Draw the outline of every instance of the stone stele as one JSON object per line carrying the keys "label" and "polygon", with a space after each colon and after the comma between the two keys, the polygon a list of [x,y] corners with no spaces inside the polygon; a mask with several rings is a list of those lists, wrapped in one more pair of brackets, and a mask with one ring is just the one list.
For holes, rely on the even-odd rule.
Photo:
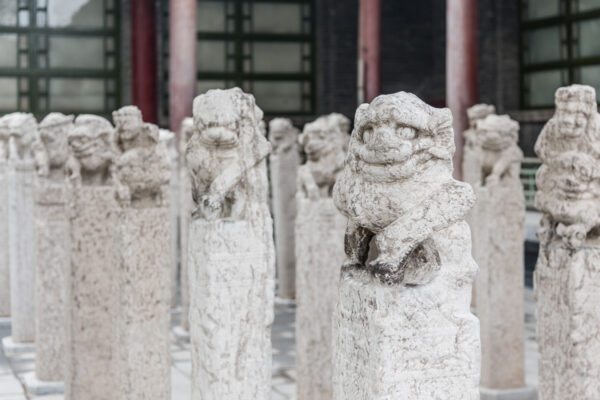
{"label": "stone stele", "polygon": [[72,153],[67,163],[68,178],[72,188],[72,198],[69,206],[71,227],[71,272],[68,286],[67,347],[67,364],[65,380],[65,399],[70,400],[114,400],[118,382],[115,370],[116,346],[115,347],[117,284],[119,258],[117,234],[117,216],[118,206],[111,180],[111,171],[115,157],[114,140],[114,129],[108,120],[98,116],[83,114],[75,118],[75,125],[68,135],[69,146]]}
{"label": "stone stele", "polygon": [[296,244],[296,341],[297,395],[299,400],[327,400],[332,398],[332,317],[337,297],[340,267],[345,258],[343,243],[346,218],[338,212],[333,203],[331,193],[337,177],[342,172],[349,135],[347,131],[350,121],[339,113],[320,117],[305,126],[299,141],[307,156],[307,162],[301,166],[296,196],[298,207],[295,229],[297,239]]}
{"label": "stone stele", "polygon": [[170,347],[169,342],[170,324],[172,261],[171,242],[169,238],[171,212],[169,208],[171,165],[166,147],[159,142],[159,131],[156,125],[143,122],[141,112],[136,106],[125,106],[112,113],[116,131],[116,141],[119,153],[115,160],[114,181],[115,189],[120,206],[117,219],[119,250],[116,340],[116,370],[118,385],[113,395],[116,400],[169,400],[171,396],[170,369]]}
{"label": "stone stele", "polygon": [[194,132],[187,145],[186,159],[192,181],[193,211],[190,226],[188,263],[190,288],[190,333],[192,348],[192,399],[266,399],[270,396],[271,358],[270,332],[273,319],[274,293],[274,255],[271,220],[268,208],[268,187],[266,159],[272,148],[259,127],[263,113],[255,104],[254,97],[236,88],[227,90],[212,90],[195,98],[193,105]]}
{"label": "stone stele", "polygon": [[274,149],[269,157],[270,177],[275,240],[278,285],[277,295],[284,299],[295,299],[295,265],[294,222],[296,215],[296,206],[295,197],[297,174],[300,161],[297,143],[299,132],[292,124],[291,120],[283,118],[275,118],[269,122],[269,139]]}
{"label": "stone stele", "polygon": [[537,340],[539,351],[539,399],[597,399],[600,392],[600,301],[600,170],[600,116],[597,111],[595,90],[591,86],[574,85],[557,89],[555,96],[556,112],[544,127],[535,145],[535,151],[542,162],[536,176],[535,207],[544,212],[539,232],[540,250],[534,274],[534,291],[536,300]]}
{"label": "stone stele", "polygon": [[9,217],[8,237],[11,307],[11,338],[14,343],[30,343],[34,341],[35,333],[35,234],[34,207],[34,196],[35,166],[33,143],[38,139],[39,135],[37,123],[32,114],[20,113],[13,113],[5,116],[6,126],[8,137],[8,172],[7,176]]}
{"label": "stone stele", "polygon": [[[475,281],[477,312],[481,327],[482,363],[482,398],[500,398],[499,391],[515,393],[515,389],[521,389],[521,399],[532,399],[535,394],[534,388],[524,388],[524,257],[524,234],[525,204],[523,190],[519,175],[523,154],[517,145],[519,124],[506,115],[501,116],[490,114],[476,123],[473,151],[478,153],[479,176],[474,185],[477,201],[470,215],[470,224],[473,236],[473,256],[480,269]],[[495,397],[491,397],[486,394],[487,389],[495,389]]]}
{"label": "stone stele", "polygon": [[[454,147],[451,112],[431,107],[412,94],[400,92],[395,94],[378,96],[369,104],[362,104],[357,111],[344,170],[334,188],[334,201],[339,210],[349,219],[345,240],[347,259],[343,266],[337,310],[334,315],[333,398],[337,400],[368,399],[372,400],[395,399],[427,400],[436,399],[479,399],[480,359],[479,322],[470,311],[471,287],[478,267],[471,256],[471,241],[469,228],[464,219],[476,200],[471,187],[452,178],[452,158]],[[377,248],[377,257],[369,262],[368,255],[371,244]]]}
{"label": "stone stele", "polygon": [[[0,243],[8,243],[8,220],[9,216],[8,197],[8,178],[7,174],[8,164],[8,121],[5,115],[0,118]],[[10,316],[10,279],[8,246],[4,245],[0,247],[0,318],[5,318]]]}
{"label": "stone stele", "polygon": [[73,128],[74,116],[57,113],[50,113],[39,124],[40,138],[34,144],[38,161],[38,175],[35,198],[36,246],[37,255],[36,272],[36,352],[35,377],[41,381],[63,381],[66,362],[66,345],[67,289],[70,272],[70,253],[71,245],[69,213],[67,207],[69,200],[68,188],[65,172],[65,166],[70,154],[68,135]]}

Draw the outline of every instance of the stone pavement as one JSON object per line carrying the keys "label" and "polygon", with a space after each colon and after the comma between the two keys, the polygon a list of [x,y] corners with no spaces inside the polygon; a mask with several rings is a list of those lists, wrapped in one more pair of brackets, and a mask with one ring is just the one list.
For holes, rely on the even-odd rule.
{"label": "stone pavement", "polygon": [[[295,307],[293,303],[277,302],[275,308],[275,322],[272,330],[273,358],[272,370],[273,374],[271,400],[290,400],[295,399],[295,331]],[[24,393],[22,383],[22,375],[34,370],[34,354],[31,353],[8,359],[0,352],[0,400],[63,400],[63,395],[30,396]],[[186,400],[190,398],[191,385],[190,381],[191,367],[190,344],[184,341],[178,340],[173,335],[171,348],[172,360],[171,376],[172,380],[172,400]],[[530,288],[526,288],[525,295],[525,319],[526,357],[525,364],[527,385],[537,387],[537,346],[535,340],[535,321],[533,297],[533,293]],[[0,323],[0,337],[10,336],[10,325]],[[174,321],[178,321],[179,315],[174,313]]]}

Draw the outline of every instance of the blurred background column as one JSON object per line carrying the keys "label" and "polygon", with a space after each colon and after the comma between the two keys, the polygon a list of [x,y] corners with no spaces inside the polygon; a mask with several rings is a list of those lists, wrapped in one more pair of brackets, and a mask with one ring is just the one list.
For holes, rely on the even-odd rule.
{"label": "blurred background column", "polygon": [[360,0],[359,31],[358,99],[360,104],[364,102],[369,102],[375,97],[380,94],[381,87],[380,82],[380,66],[381,6],[380,0]]}
{"label": "blurred background column", "polygon": [[131,0],[131,42],[132,64],[132,96],[133,104],[139,107],[146,122],[157,123],[157,72],[156,43],[156,33],[155,2],[152,0]]}
{"label": "blurred background column", "polygon": [[169,46],[169,110],[170,130],[179,135],[182,120],[186,117],[192,115],[192,103],[195,93],[197,68],[196,51],[197,40],[196,35],[196,17],[197,9],[196,0],[170,0],[170,7],[169,26],[170,31]]}
{"label": "blurred background column", "polygon": [[447,0],[446,63],[446,101],[453,114],[456,149],[454,160],[454,177],[462,180],[462,149],[464,141],[463,132],[468,126],[468,121],[466,113],[466,109],[476,103],[477,99],[477,0]]}

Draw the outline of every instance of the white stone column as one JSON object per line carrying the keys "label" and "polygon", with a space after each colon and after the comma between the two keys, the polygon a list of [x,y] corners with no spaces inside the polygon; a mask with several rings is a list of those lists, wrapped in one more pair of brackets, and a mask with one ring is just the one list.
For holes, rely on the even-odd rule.
{"label": "white stone column", "polygon": [[170,327],[171,274],[169,241],[165,240],[169,233],[169,211],[167,207],[158,208],[124,209],[120,210],[118,219],[120,250],[120,261],[118,273],[118,302],[116,314],[117,326],[117,337],[116,374],[119,384],[117,393],[113,393],[114,399],[123,400],[143,400],[147,399],[166,400],[171,399],[171,384],[170,375],[171,361],[169,337]]}
{"label": "white stone column", "polygon": [[114,162],[113,181],[120,207],[117,220],[119,257],[116,304],[116,376],[119,384],[113,396],[118,400],[171,400],[170,367],[170,313],[172,294],[173,253],[170,240],[172,211],[170,207],[173,191],[169,184],[173,171],[167,148],[160,142],[158,126],[143,122],[141,112],[136,106],[125,106],[112,113],[115,125],[116,142],[119,153]]}
{"label": "white stone column", "polygon": [[173,331],[177,338],[185,341],[189,341],[189,320],[190,298],[188,271],[188,239],[193,200],[192,201],[191,178],[186,163],[185,156],[187,143],[193,133],[193,118],[187,117],[182,122],[179,140],[179,153],[180,157],[179,168],[179,202],[180,220],[179,229],[180,247],[181,251],[180,256],[180,280],[181,310],[180,325],[175,327]]}
{"label": "white stone column", "polygon": [[65,382],[65,398],[71,400],[114,400],[113,390],[117,387],[117,379],[115,371],[116,348],[115,343],[116,322],[117,276],[119,263],[117,233],[117,204],[115,199],[114,190],[111,186],[83,186],[74,190],[73,197],[71,224],[71,240],[72,246],[69,294],[70,308],[68,318],[67,352],[68,358]]}
{"label": "white stone column", "polygon": [[296,357],[297,392],[299,400],[327,400],[332,398],[332,323],[333,313],[337,299],[340,267],[345,258],[343,242],[346,220],[335,207],[331,198],[323,198],[315,200],[298,199],[298,213],[296,219]]}
{"label": "white stone column", "polygon": [[271,389],[271,327],[273,320],[275,266],[271,218],[268,209],[268,187],[266,159],[272,148],[261,130],[263,113],[256,105],[253,96],[235,88],[226,90],[210,90],[194,99],[194,129],[187,146],[186,160],[191,179],[194,204],[188,240],[188,275],[190,287],[190,335],[192,347],[192,399],[268,399]]}
{"label": "white stone column", "polygon": [[524,360],[524,243],[525,202],[522,185],[519,178],[521,162],[523,155],[517,144],[519,124],[506,115],[489,114],[475,122],[468,139],[471,144],[470,151],[477,162],[470,171],[463,170],[466,177],[469,172],[474,178],[473,184],[477,201],[468,218],[472,230],[473,256],[480,269],[475,282],[476,312],[480,321],[482,354],[481,391],[482,399],[500,399],[510,396],[525,400],[536,398],[535,389],[525,387]]}
{"label": "white stone column", "polygon": [[7,162],[0,160],[0,243],[6,244],[0,247],[0,318],[5,318],[10,317],[10,282],[8,234],[9,219],[8,194]]}
{"label": "white stone column", "polygon": [[33,160],[16,160],[9,162],[8,179],[8,194],[9,216],[8,247],[9,251],[11,310],[11,340],[15,345],[27,343],[33,343],[35,336],[35,245],[34,208],[34,188],[35,172]]}
{"label": "white stone column", "polygon": [[591,86],[572,85],[557,89],[555,96],[556,112],[543,129],[535,145],[535,150],[542,163],[536,175],[537,190],[534,205],[544,213],[538,233],[540,240],[540,250],[534,274],[534,290],[536,301],[536,331],[539,353],[539,400],[568,399],[595,399],[600,392],[600,341],[600,245],[599,231],[600,223],[600,180],[598,144],[598,123],[600,116],[597,111],[596,92]]}
{"label": "white stone column", "polygon": [[58,382],[64,380],[66,360],[66,345],[65,340],[66,334],[67,300],[67,286],[70,274],[70,253],[71,243],[69,215],[67,209],[68,196],[66,182],[58,183],[42,177],[38,177],[35,208],[37,261],[36,276],[36,352],[35,377],[40,381]]}
{"label": "white stone column", "polygon": [[470,312],[471,290],[477,267],[471,256],[471,240],[469,228],[464,220],[476,199],[469,185],[452,179],[453,132],[451,111],[430,107],[413,94],[400,92],[381,96],[358,108],[344,169],[333,190],[334,203],[349,220],[344,241],[347,258],[343,265],[338,302],[333,324],[333,396],[334,400],[435,399],[479,399],[480,357],[479,322]]}
{"label": "white stone column", "polygon": [[178,152],[175,144],[176,142],[174,133],[165,129],[159,129],[159,137],[161,146],[168,155],[171,172],[169,183],[169,196],[168,201],[170,213],[169,230],[171,259],[170,263],[172,272],[171,275],[171,290],[172,294],[171,303],[171,307],[176,308],[178,299],[178,279],[180,259],[179,236],[179,209],[180,205],[179,196],[180,191],[179,186]]}
{"label": "white stone column", "polygon": [[296,294],[295,285],[295,261],[294,222],[296,215],[296,203],[295,198],[297,173],[300,162],[297,143],[299,131],[294,127],[289,119],[275,118],[269,123],[269,140],[273,146],[273,152],[269,155],[270,178],[274,227],[278,287],[277,294],[281,299],[294,299]]}
{"label": "white stone column", "polygon": [[192,350],[192,399],[267,399],[270,395],[271,365],[271,325],[273,320],[274,284],[268,263],[268,251],[264,235],[260,234],[246,221],[215,221],[193,220],[190,229],[189,277],[191,286],[190,331]]}
{"label": "white stone column", "polygon": [[[65,400],[115,400],[114,391],[119,387],[116,372],[116,337],[117,285],[119,261],[119,248],[117,223],[118,209],[114,188],[110,183],[111,165],[115,157],[114,148],[114,128],[105,118],[86,114],[76,117],[74,128],[69,132],[68,139],[72,154],[66,166],[72,186],[71,201],[69,205],[71,228],[71,271],[68,284],[67,345],[67,364],[65,380]],[[94,152],[89,152],[90,147],[95,148]]]}

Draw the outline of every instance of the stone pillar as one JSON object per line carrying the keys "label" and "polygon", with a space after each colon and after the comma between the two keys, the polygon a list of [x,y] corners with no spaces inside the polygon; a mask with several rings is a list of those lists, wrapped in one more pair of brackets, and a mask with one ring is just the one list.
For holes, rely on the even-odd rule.
{"label": "stone pillar", "polygon": [[[432,108],[412,94],[400,92],[395,94],[379,96],[370,105],[362,104],[357,111],[346,165],[334,188],[334,203],[349,219],[345,240],[347,259],[343,266],[337,309],[334,315],[333,391],[335,400],[372,399],[479,399],[480,345],[478,319],[470,313],[471,286],[477,267],[470,254],[471,237],[464,219],[476,199],[469,185],[452,179],[453,131],[450,110]],[[376,247],[378,257],[369,259],[370,246]]]}
{"label": "stone pillar", "polygon": [[[73,185],[70,220],[71,224],[71,272],[68,286],[67,343],[67,364],[65,380],[65,400],[115,400],[114,391],[119,385],[115,371],[116,348],[115,344],[116,321],[117,277],[119,262],[117,232],[117,205],[114,188],[110,184],[110,174],[111,164],[115,156],[113,152],[114,130],[107,120],[96,115],[78,115],[68,137],[72,155],[67,164],[70,181]],[[88,152],[89,147],[96,149],[93,153]]]}
{"label": "stone pillar", "polygon": [[274,283],[274,252],[272,238],[272,222],[268,209],[268,184],[265,159],[272,149],[261,131],[262,112],[255,104],[254,97],[235,88],[227,90],[211,90],[194,100],[194,132],[187,146],[186,159],[192,182],[194,201],[189,240],[190,332],[192,347],[192,399],[267,399],[270,393],[271,363],[270,331],[273,319]]}
{"label": "stone pillar", "polygon": [[574,85],[557,89],[555,97],[556,112],[544,127],[535,145],[535,151],[543,163],[536,176],[537,191],[534,205],[544,213],[538,235],[540,239],[540,250],[534,274],[534,290],[536,299],[537,341],[540,354],[539,363],[539,400],[558,399],[595,399],[600,391],[600,336],[600,290],[600,242],[598,231],[600,224],[599,188],[600,182],[598,129],[600,118],[597,109],[595,89],[589,86]]}
{"label": "stone pillar", "polygon": [[269,139],[273,147],[273,151],[269,157],[270,177],[275,240],[278,285],[277,296],[283,299],[294,299],[296,294],[295,285],[295,261],[294,222],[296,215],[296,208],[295,197],[297,173],[300,162],[297,144],[299,131],[294,127],[289,119],[275,118],[269,123]]}
{"label": "stone pillar", "polygon": [[344,259],[343,246],[343,238],[345,226],[345,218],[335,209],[331,195],[336,180],[343,169],[345,154],[349,137],[348,132],[350,121],[341,114],[331,114],[318,118],[305,126],[299,140],[302,149],[306,154],[307,161],[299,168],[296,195],[298,206],[295,229],[297,237],[296,246],[297,312],[296,316],[297,366],[297,394],[299,400],[308,400],[331,399],[332,393],[331,377],[332,373],[331,355],[332,351],[332,313],[336,301],[340,267]]}
{"label": "stone pillar", "polygon": [[13,113],[4,117],[6,125],[4,131],[8,139],[8,167],[7,176],[8,202],[8,241],[7,245],[9,257],[11,324],[11,336],[3,339],[4,352],[9,356],[16,353],[26,351],[32,351],[35,334],[35,251],[34,192],[35,166],[32,143],[39,137],[37,123],[32,114],[18,113]]}
{"label": "stone pillar", "polygon": [[171,399],[170,370],[170,346],[169,342],[172,264],[171,242],[169,238],[171,217],[169,207],[171,190],[168,183],[172,173],[167,148],[160,141],[159,130],[156,125],[143,122],[140,110],[134,106],[125,106],[112,113],[116,129],[116,144],[120,153],[116,159],[114,169],[114,187],[120,206],[117,219],[120,263],[117,270],[116,323],[116,373],[118,385],[113,396],[118,400],[142,400],[146,399],[167,400]]}
{"label": "stone pillar", "polygon": [[471,150],[479,168],[469,173],[478,178],[474,185],[477,202],[471,212],[469,220],[473,234],[473,256],[480,269],[475,282],[477,311],[481,327],[482,363],[481,388],[482,399],[501,399],[510,395],[522,399],[534,399],[537,392],[532,388],[525,388],[524,361],[524,244],[525,203],[522,185],[519,176],[523,154],[517,145],[519,124],[506,115],[500,116],[492,114],[477,121],[469,139],[472,143]]}
{"label": "stone pillar", "polygon": [[178,297],[178,288],[179,260],[180,253],[179,242],[179,210],[180,204],[179,197],[180,193],[179,184],[179,155],[176,144],[175,134],[169,130],[163,129],[159,129],[159,137],[162,149],[168,156],[170,170],[168,203],[169,205],[169,230],[170,252],[170,260],[169,262],[171,270],[171,308],[177,307]]}
{"label": "stone pillar", "polygon": [[33,160],[20,161],[9,162],[8,181],[9,229],[8,235],[11,299],[11,337],[14,343],[33,343],[35,336],[35,239],[34,216],[34,188],[35,172]]}
{"label": "stone pillar", "polygon": [[[0,318],[10,317],[10,279],[8,245],[0,246]],[[7,160],[0,160],[0,243],[8,243],[8,220],[9,216],[8,209],[8,189]]]}
{"label": "stone pillar", "polygon": [[340,266],[344,259],[343,240],[346,220],[336,209],[331,198],[322,198],[317,200],[298,199],[298,214],[296,218],[296,282],[297,286],[296,309],[296,359],[297,391],[299,400],[332,399],[332,318],[337,298]]}
{"label": "stone pillar", "polygon": [[188,239],[191,215],[193,206],[190,173],[187,168],[185,157],[187,143],[193,133],[193,120],[190,116],[183,120],[180,136],[180,167],[179,171],[180,175],[180,192],[179,196],[180,204],[180,235],[181,257],[180,279],[181,295],[181,317],[180,326],[175,328],[175,334],[184,340],[189,340],[189,330],[190,288],[188,276],[188,258],[189,254]]}
{"label": "stone pillar", "polygon": [[66,321],[68,309],[67,289],[70,273],[70,252],[71,248],[70,225],[68,209],[69,195],[64,169],[69,155],[68,134],[73,127],[74,117],[52,112],[39,123],[40,139],[34,143],[38,161],[38,177],[35,190],[36,268],[35,302],[36,352],[35,373],[26,377],[25,384],[30,393],[45,394],[55,392],[62,393],[66,362]]}

